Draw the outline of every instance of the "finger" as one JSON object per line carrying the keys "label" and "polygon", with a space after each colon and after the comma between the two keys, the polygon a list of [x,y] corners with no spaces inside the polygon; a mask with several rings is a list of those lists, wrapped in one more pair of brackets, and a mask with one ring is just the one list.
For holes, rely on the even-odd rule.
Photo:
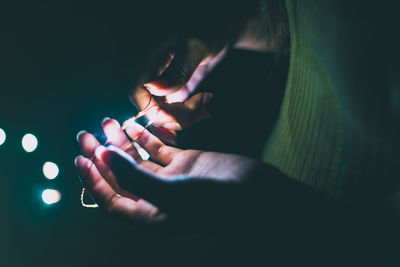
{"label": "finger", "polygon": [[160,109],[156,108],[160,105],[155,99],[155,97],[151,97],[149,91],[145,88],[141,86],[135,90],[131,99],[132,101],[139,110],[150,110],[146,113],[146,117],[151,120],[155,124],[170,130],[177,131],[181,130],[183,124],[183,127],[188,127],[208,117],[208,113],[201,109],[208,104],[212,97],[212,93],[202,93],[196,94],[183,103],[176,103],[185,100],[189,94],[185,86],[176,92],[167,96],[168,103],[161,103]]}
{"label": "finger", "polygon": [[103,130],[107,138],[107,142],[115,146],[119,147],[130,155],[138,162],[142,160],[139,154],[136,149],[131,143],[131,142],[121,128],[121,127],[117,120],[106,118],[102,121]]}
{"label": "finger", "polygon": [[[203,108],[205,108],[211,100],[213,95],[208,92],[204,92],[206,93],[198,93],[190,97],[190,98],[183,102],[183,105],[178,105],[176,104],[181,102],[179,101],[174,101],[166,103],[160,105],[160,109],[163,110],[174,113],[177,113],[169,107],[173,107],[177,106],[182,108],[180,109],[186,108],[185,112],[196,112]],[[175,116],[175,114],[171,114],[171,115]]]}
{"label": "finger", "polygon": [[167,143],[176,145],[177,143],[176,144],[177,135],[175,131],[167,129],[164,127],[159,126],[154,124],[153,123],[150,127],[151,132],[161,140]]}
{"label": "finger", "polygon": [[153,123],[151,124],[156,124],[160,126],[162,125],[164,127],[174,131],[178,131],[182,130],[182,128],[180,124],[176,121],[176,119],[169,114],[163,110],[159,109],[159,107],[156,107],[158,108],[151,109],[147,112],[146,113],[146,117]]}
{"label": "finger", "polygon": [[82,131],[78,135],[78,139],[80,147],[82,152],[86,158],[90,158],[95,164],[98,171],[100,172],[101,176],[105,178],[108,184],[112,187],[114,191],[118,192],[119,194],[123,194],[119,186],[116,181],[115,177],[109,168],[102,160],[98,159],[95,155],[95,151],[100,145],[96,138],[92,134]]}
{"label": "finger", "polygon": [[102,122],[103,131],[107,138],[107,142],[114,145],[114,146],[121,147],[127,142],[129,142],[128,138],[126,136],[122,130],[120,124],[116,120],[108,118],[104,118]]}
{"label": "finger", "polygon": [[177,122],[175,118],[166,112],[158,109],[159,105],[154,96],[151,96],[150,92],[143,86],[138,86],[132,93],[130,97],[131,101],[136,107],[138,110],[142,111],[147,110],[145,116],[155,124],[161,125],[166,123],[170,123],[171,130],[180,130],[181,128]]}
{"label": "finger", "polygon": [[130,95],[130,99],[131,101],[140,111],[153,106],[157,106],[158,104],[155,99],[151,96],[150,92],[142,85],[140,85],[133,90]]}
{"label": "finger", "polygon": [[151,94],[158,96],[164,96],[172,93],[177,91],[183,87],[189,80],[196,69],[200,64],[207,56],[207,50],[203,43],[197,40],[189,40],[188,42],[179,46],[172,61],[162,74],[157,79],[146,84],[146,86],[149,90]]}
{"label": "finger", "polygon": [[199,65],[194,72],[189,80],[182,88],[175,92],[170,94],[165,97],[168,103],[179,102],[184,102],[189,96],[196,88],[204,78],[208,71],[208,64],[203,64],[205,65]]}
{"label": "finger", "polygon": [[189,97],[190,93],[188,89],[187,85],[186,85],[177,91],[166,96],[165,97],[166,103],[184,102],[188,97]]}
{"label": "finger", "polygon": [[118,148],[113,146],[110,146],[100,154],[100,158],[106,163],[116,176],[119,184],[126,190],[138,196],[146,199],[155,204],[160,203],[165,196],[167,184],[166,180],[152,174],[144,169],[139,167],[133,159],[127,154]]}
{"label": "finger", "polygon": [[147,66],[145,66],[143,71],[140,75],[138,86],[135,87],[130,93],[129,97],[132,103],[141,111],[150,106],[157,105],[157,102],[151,97],[150,93],[143,84],[148,82],[160,76],[165,69],[169,66],[173,59],[175,55],[171,50],[174,45],[168,41],[167,42],[163,42],[163,46],[159,47],[152,53],[150,58],[149,58]]}
{"label": "finger", "polygon": [[[112,187],[116,191],[120,194],[128,196],[136,199],[137,197],[130,195],[130,196],[124,193],[117,183],[115,177],[109,168],[102,160],[95,156],[95,152],[97,148],[101,146],[95,137],[91,134],[84,131],[78,132],[77,138],[79,142],[81,150],[85,157],[92,159],[100,173],[107,181]],[[143,161],[140,156],[135,147],[131,146],[133,147],[131,151],[135,151],[135,157],[133,158],[138,158],[137,162],[142,166],[152,172],[156,172],[160,170],[161,166],[153,162],[147,161]],[[110,124],[118,125],[113,122],[107,122],[109,123],[106,128],[111,131],[113,130],[107,128],[114,126]]]}
{"label": "finger", "polygon": [[[170,130],[178,131],[182,129],[190,126],[196,123],[209,117],[209,114],[205,108],[212,98],[212,93],[199,93],[194,95],[187,100],[183,103],[176,102],[170,103],[165,103],[160,105],[160,109],[158,113],[153,116],[157,118],[156,123],[157,125]],[[168,113],[168,116],[173,117],[175,121],[167,120],[169,119],[163,115]]]}
{"label": "finger", "polygon": [[205,93],[199,93],[194,95],[184,102],[185,106],[190,110],[196,111],[206,107],[211,100],[213,95],[212,94],[212,93],[207,92]]}
{"label": "finger", "polygon": [[[92,159],[102,177],[104,177],[106,180],[115,191],[121,195],[136,199],[137,197],[124,191],[125,190],[121,189],[116,180],[114,175],[109,168],[100,158],[95,156],[95,150],[101,147],[101,146],[95,137],[91,133],[83,132],[77,136],[82,150],[85,156],[86,157]],[[117,121],[109,119],[103,124],[105,129],[106,134],[109,139],[110,136],[115,144],[119,144],[124,143],[123,147],[125,148],[128,144],[130,145],[131,143],[124,134],[120,129]],[[143,161],[135,147],[132,145],[126,152],[132,156],[142,166],[150,171],[155,172],[160,170],[161,166],[153,162],[147,161]],[[123,136],[119,136],[122,132]]]}
{"label": "finger", "polygon": [[91,161],[88,159],[81,156],[77,160],[76,164],[83,183],[87,191],[88,191],[100,208],[104,210],[107,214],[124,218],[139,222],[153,220],[157,220],[158,214],[158,210],[153,206],[143,200],[136,201],[126,197],[122,197],[117,194],[102,177],[96,168],[96,166],[91,166]]}
{"label": "finger", "polygon": [[103,151],[101,155],[102,160],[110,167],[116,176],[118,181],[124,189],[152,203],[168,214],[177,219],[194,219],[207,221],[207,218],[229,218],[233,214],[237,220],[237,211],[246,208],[243,199],[239,197],[242,190],[239,183],[203,178],[191,178],[187,177],[165,178],[151,174],[138,166],[126,153],[116,147],[110,146],[107,150]]}
{"label": "finger", "polygon": [[[209,117],[210,116],[205,107],[210,101],[212,97],[212,93],[198,93],[187,100],[183,103],[176,103],[164,104],[160,106],[160,109],[173,116],[174,116],[181,126],[183,128],[188,127],[196,123]],[[162,124],[163,127],[167,128],[168,124]]]}
{"label": "finger", "polygon": [[96,138],[91,134],[86,132],[87,131],[80,131],[77,135],[77,140],[79,144],[81,150],[85,157],[90,158],[91,158],[94,156],[94,152],[98,145],[99,146],[100,145]]}
{"label": "finger", "polygon": [[105,207],[111,204],[111,200],[117,196],[116,192],[112,188],[103,178],[99,172],[97,168],[92,162],[92,161],[82,156],[77,158],[76,165],[82,182],[85,187],[89,192],[99,206]]}
{"label": "finger", "polygon": [[156,137],[139,124],[134,123],[126,129],[127,134],[132,138],[139,136],[136,141],[139,145],[147,151],[152,159],[157,162],[163,165],[168,165],[176,154],[182,150],[170,146],[166,146],[163,142]]}
{"label": "finger", "polygon": [[[164,127],[157,125],[158,124],[163,124],[166,122],[159,116],[166,112],[160,110],[153,112],[149,112],[146,114],[148,118],[149,128],[152,129],[152,133],[154,130],[154,134],[162,140],[168,143],[175,144],[176,144],[176,138],[177,136],[175,131],[177,130],[181,130],[182,129],[180,125],[174,120],[167,123],[166,124],[171,126],[174,129],[168,129]],[[132,117],[124,122],[122,127],[125,131],[127,127],[136,122],[136,117]],[[133,135],[132,139],[135,140],[135,138]],[[159,118],[161,118],[162,122],[160,122]]]}

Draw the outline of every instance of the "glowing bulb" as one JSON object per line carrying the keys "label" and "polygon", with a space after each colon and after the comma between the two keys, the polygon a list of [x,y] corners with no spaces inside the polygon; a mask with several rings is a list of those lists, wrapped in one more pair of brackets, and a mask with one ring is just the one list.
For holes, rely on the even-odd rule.
{"label": "glowing bulb", "polygon": [[42,169],[44,176],[48,179],[54,179],[58,176],[59,170],[58,166],[55,163],[51,162],[45,162]]}
{"label": "glowing bulb", "polygon": [[138,152],[138,153],[143,160],[147,160],[151,157],[150,156],[146,150],[145,150],[141,147],[135,142],[133,143]]}
{"label": "glowing bulb", "polygon": [[61,193],[57,190],[51,189],[47,189],[42,192],[42,198],[43,202],[49,205],[54,204],[60,201],[61,197]]}
{"label": "glowing bulb", "polygon": [[22,145],[23,147],[26,152],[33,152],[37,147],[38,143],[37,138],[33,135],[31,134],[27,134],[23,136],[22,141]]}
{"label": "glowing bulb", "polygon": [[149,92],[153,95],[158,96],[162,96],[166,95],[166,90],[159,89],[158,87],[150,83],[146,83],[148,84],[144,84],[144,85]]}
{"label": "glowing bulb", "polygon": [[0,128],[0,145],[2,145],[5,141],[6,139],[6,135],[4,130]]}

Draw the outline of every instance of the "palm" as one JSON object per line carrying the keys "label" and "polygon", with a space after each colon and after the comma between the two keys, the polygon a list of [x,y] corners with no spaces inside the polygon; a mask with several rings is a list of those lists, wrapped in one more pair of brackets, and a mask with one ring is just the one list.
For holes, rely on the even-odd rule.
{"label": "palm", "polygon": [[156,170],[156,174],[161,176],[168,177],[174,177],[180,175],[185,175],[192,173],[193,169],[193,163],[197,161],[197,160],[203,152],[195,150],[182,150],[176,154],[172,160],[167,166],[163,167],[160,166],[160,168]]}

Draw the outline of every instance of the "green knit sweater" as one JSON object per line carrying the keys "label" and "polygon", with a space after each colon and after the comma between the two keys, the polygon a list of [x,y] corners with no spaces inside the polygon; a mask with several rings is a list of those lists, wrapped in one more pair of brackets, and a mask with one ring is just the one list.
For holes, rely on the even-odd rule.
{"label": "green knit sweater", "polygon": [[382,3],[378,6],[367,1],[308,1],[286,0],[286,4],[290,26],[291,52],[288,80],[278,122],[265,150],[264,159],[279,168],[289,176],[311,186],[330,197],[340,198],[364,205],[371,201],[387,196],[397,185],[400,167],[400,129],[400,91],[399,58],[398,21],[393,2]]}

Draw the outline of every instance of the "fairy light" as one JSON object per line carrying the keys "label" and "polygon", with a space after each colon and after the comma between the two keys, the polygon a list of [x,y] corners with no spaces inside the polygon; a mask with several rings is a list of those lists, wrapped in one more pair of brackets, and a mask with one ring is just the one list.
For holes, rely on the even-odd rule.
{"label": "fairy light", "polygon": [[6,138],[6,134],[4,130],[0,128],[0,145],[1,145],[5,142]]}
{"label": "fairy light", "polygon": [[45,204],[49,205],[54,204],[60,201],[61,199],[61,193],[57,190],[51,189],[47,189],[42,192],[42,199]]}
{"label": "fairy light", "polygon": [[86,208],[98,208],[98,204],[97,203],[91,204],[89,204],[85,203],[84,199],[85,195],[85,187],[83,187],[81,191],[80,199],[81,203],[82,206]]}
{"label": "fairy light", "polygon": [[56,164],[52,162],[45,162],[42,168],[43,173],[46,178],[50,180],[54,179],[58,176],[59,172],[59,168],[58,168],[57,164]]}
{"label": "fairy light", "polygon": [[33,134],[27,133],[29,134],[24,135],[22,139],[22,145],[24,150],[29,153],[34,151],[37,147],[38,143],[37,139]]}
{"label": "fairy light", "polygon": [[142,159],[143,160],[147,160],[151,157],[150,156],[147,151],[140,146],[140,145],[135,142],[133,143],[135,147],[138,152],[138,153]]}

